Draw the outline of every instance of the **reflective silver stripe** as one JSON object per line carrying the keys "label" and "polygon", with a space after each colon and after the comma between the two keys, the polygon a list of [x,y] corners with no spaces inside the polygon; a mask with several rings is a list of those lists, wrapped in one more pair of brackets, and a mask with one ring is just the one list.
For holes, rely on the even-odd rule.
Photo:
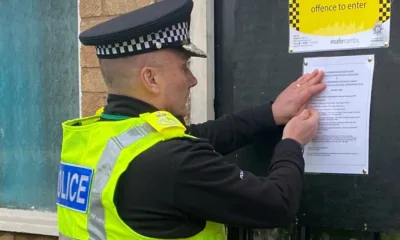
{"label": "reflective silver stripe", "polygon": [[116,162],[122,150],[149,134],[155,131],[149,124],[146,124],[134,127],[116,137],[109,139],[98,163],[96,171],[94,176],[90,199],[90,212],[88,218],[88,225],[89,239],[106,239],[105,220],[105,212],[101,199],[102,193],[109,179]]}
{"label": "reflective silver stripe", "polygon": [[71,238],[66,236],[61,233],[59,233],[59,238],[57,239],[62,240],[74,240]]}

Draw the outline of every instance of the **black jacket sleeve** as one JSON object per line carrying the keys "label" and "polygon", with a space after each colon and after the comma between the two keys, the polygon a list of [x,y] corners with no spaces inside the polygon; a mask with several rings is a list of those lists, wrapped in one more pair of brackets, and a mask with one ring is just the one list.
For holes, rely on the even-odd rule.
{"label": "black jacket sleeve", "polygon": [[214,151],[211,145],[206,142],[195,142],[183,141],[173,152],[169,153],[179,164],[176,177],[174,191],[174,202],[178,208],[202,219],[233,225],[255,228],[272,228],[286,226],[294,220],[299,204],[302,188],[304,168],[304,162],[300,145],[291,139],[281,140],[276,147],[267,177],[259,177],[249,172],[241,170],[237,165],[226,162],[224,157]]}
{"label": "black jacket sleeve", "polygon": [[233,114],[225,115],[218,119],[199,124],[193,124],[188,127],[188,133],[194,136],[207,139],[213,146],[215,150],[223,155],[228,154],[248,144],[251,144],[259,135],[263,134],[269,138],[268,133],[273,134],[281,134],[283,128],[276,125],[272,113],[271,103],[240,111],[240,112]]}

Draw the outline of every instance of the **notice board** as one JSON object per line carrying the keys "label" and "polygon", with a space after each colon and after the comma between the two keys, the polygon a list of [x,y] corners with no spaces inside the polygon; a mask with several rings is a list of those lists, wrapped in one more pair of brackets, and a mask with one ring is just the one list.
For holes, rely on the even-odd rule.
{"label": "notice board", "polygon": [[[400,231],[400,151],[400,5],[392,1],[391,12],[390,47],[385,48],[299,53],[289,53],[288,1],[268,0],[249,0],[245,1],[233,0],[218,0],[215,5],[216,31],[216,94],[215,107],[217,116],[236,111],[273,100],[287,86],[301,75],[303,59],[307,57],[339,56],[369,54],[375,54],[375,65],[370,114],[369,171],[368,175],[356,174],[306,174],[304,190],[298,217],[301,224],[312,227],[321,227],[384,232]],[[237,162],[242,168],[260,175],[267,174],[269,159],[273,153],[271,146],[279,142],[279,136],[272,134],[270,138],[261,140],[231,155],[231,160]]]}

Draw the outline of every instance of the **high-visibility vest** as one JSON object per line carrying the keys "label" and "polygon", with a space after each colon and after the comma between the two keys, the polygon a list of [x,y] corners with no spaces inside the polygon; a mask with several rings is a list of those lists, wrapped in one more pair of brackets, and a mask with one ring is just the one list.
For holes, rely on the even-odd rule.
{"label": "high-visibility vest", "polygon": [[[186,129],[184,125],[170,113],[163,111],[143,114],[136,118],[128,118],[117,121],[99,121],[100,115],[67,121],[62,124],[63,132],[63,138],[61,154],[61,162],[59,170],[57,201],[58,225],[61,239],[111,239],[118,239],[151,240],[156,238],[145,237],[134,231],[121,220],[114,204],[114,193],[119,178],[136,156],[161,141],[184,136],[193,137],[185,134]],[[204,229],[196,235],[185,239],[192,240],[226,240],[225,226],[221,224],[207,221]]]}

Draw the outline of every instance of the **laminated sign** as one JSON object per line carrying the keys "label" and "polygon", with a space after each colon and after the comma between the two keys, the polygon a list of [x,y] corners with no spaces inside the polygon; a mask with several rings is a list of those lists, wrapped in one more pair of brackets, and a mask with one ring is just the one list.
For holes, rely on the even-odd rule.
{"label": "laminated sign", "polygon": [[289,52],[312,52],[357,49],[389,47],[391,0],[293,0],[289,0],[289,27],[290,31]]}

